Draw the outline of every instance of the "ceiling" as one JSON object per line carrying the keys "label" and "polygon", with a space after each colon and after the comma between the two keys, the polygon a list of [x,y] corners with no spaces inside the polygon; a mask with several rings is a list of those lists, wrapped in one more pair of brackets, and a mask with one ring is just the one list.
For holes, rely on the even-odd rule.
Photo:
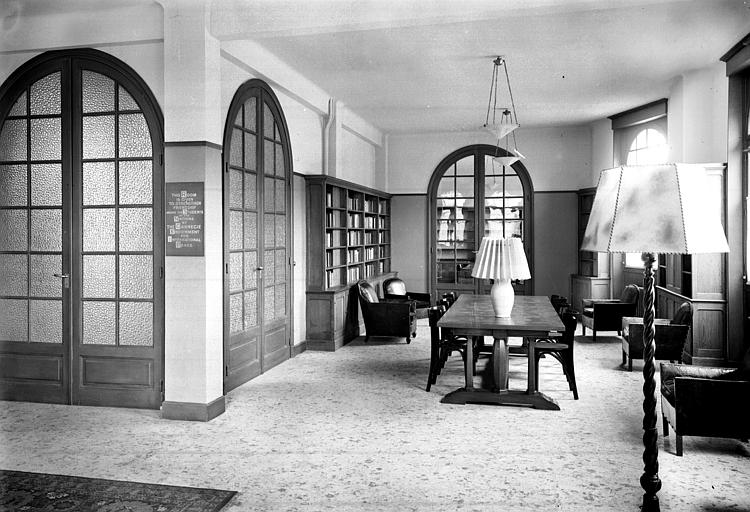
{"label": "ceiling", "polygon": [[[463,0],[213,0],[211,32],[221,40],[253,39],[368,121],[387,133],[407,133],[475,130],[485,122],[494,56],[501,55],[506,58],[519,123],[523,126],[543,126],[587,123],[668,96],[672,83],[680,74],[712,65],[750,31],[750,3],[740,0]],[[499,107],[507,93],[507,88],[499,87]]]}
{"label": "ceiling", "polygon": [[[667,96],[679,75],[719,63],[719,58],[750,32],[750,0],[204,0],[0,0],[4,27],[17,16],[32,16],[56,11],[85,15],[93,9],[126,9],[130,6],[181,3],[203,4],[210,10],[210,32],[221,41],[254,40],[350,109],[386,133],[416,133],[477,130],[485,121],[494,58],[500,54],[506,58],[519,123],[523,126],[555,126],[588,123]],[[507,105],[507,88],[499,87],[498,107]]]}

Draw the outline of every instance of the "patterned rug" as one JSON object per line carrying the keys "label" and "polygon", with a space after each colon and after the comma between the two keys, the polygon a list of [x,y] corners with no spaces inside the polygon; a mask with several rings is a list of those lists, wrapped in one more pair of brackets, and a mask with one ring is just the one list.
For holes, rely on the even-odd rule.
{"label": "patterned rug", "polygon": [[237,493],[235,491],[150,484],[40,473],[0,470],[0,511],[14,511],[131,512],[217,512]]}

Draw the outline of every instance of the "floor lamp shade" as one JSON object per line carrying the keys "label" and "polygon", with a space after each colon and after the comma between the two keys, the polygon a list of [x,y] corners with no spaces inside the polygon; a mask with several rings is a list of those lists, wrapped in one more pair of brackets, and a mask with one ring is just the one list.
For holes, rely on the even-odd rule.
{"label": "floor lamp shade", "polygon": [[704,166],[699,164],[666,164],[646,166],[624,166],[602,171],[591,212],[580,250],[602,252],[645,252],[690,254],[697,253],[728,252],[728,246],[718,210],[707,207],[705,198],[707,187]]}
{"label": "floor lamp shade", "polygon": [[644,472],[639,481],[644,491],[642,512],[660,511],[657,493],[662,486],[658,474],[658,440],[656,404],[654,321],[655,316],[653,267],[656,253],[671,253],[680,254],[729,252],[728,245],[721,222],[721,211],[706,204],[705,193],[708,188],[704,164],[664,164],[643,166],[624,166],[602,171],[581,247],[584,251],[607,252],[641,252],[644,265],[643,307],[643,361],[644,392],[643,411]]}
{"label": "floor lamp shade", "polygon": [[471,275],[476,278],[494,280],[490,293],[494,311],[496,317],[509,317],[514,303],[514,292],[512,287],[511,280],[521,280],[530,279],[530,273],[522,242],[520,238],[497,238],[483,237]]}

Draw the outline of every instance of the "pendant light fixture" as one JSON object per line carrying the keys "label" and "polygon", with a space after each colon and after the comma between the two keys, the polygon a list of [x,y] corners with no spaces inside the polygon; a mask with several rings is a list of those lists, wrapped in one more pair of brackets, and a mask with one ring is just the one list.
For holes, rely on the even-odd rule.
{"label": "pendant light fixture", "polygon": [[[497,141],[493,161],[501,165],[508,166],[525,157],[517,150],[515,131],[520,125],[518,124],[505,57],[499,56],[493,60],[493,71],[485,123],[483,127],[494,135]],[[506,106],[497,107],[498,99],[498,78],[500,74],[499,67],[503,68],[508,91],[508,99],[510,103],[510,109]],[[502,139],[505,139],[505,155],[500,157],[500,144]],[[511,134],[513,145],[513,153],[509,148]]]}

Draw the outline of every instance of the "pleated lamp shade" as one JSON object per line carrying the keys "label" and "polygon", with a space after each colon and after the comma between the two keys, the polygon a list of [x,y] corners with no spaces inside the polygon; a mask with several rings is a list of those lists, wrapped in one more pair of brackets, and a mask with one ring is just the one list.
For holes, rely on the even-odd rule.
{"label": "pleated lamp shade", "polygon": [[520,238],[497,238],[483,237],[472,272],[472,277],[483,279],[523,280],[531,278],[527,261],[522,242]]}

